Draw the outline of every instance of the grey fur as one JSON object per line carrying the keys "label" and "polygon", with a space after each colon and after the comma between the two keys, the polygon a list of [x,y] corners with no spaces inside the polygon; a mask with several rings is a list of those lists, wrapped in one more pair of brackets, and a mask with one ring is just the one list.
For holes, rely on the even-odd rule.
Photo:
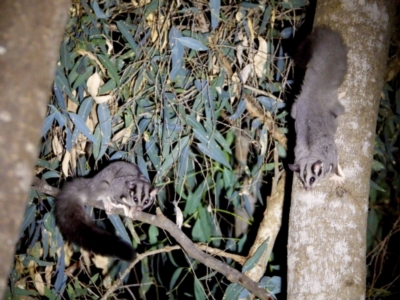
{"label": "grey fur", "polygon": [[[301,92],[292,108],[291,114],[295,121],[296,138],[295,157],[295,165],[288,165],[292,171],[297,172],[305,189],[310,190],[320,180],[330,172],[343,177],[338,161],[337,149],[334,139],[338,124],[336,118],[344,113],[344,108],[338,99],[338,90],[347,71],[347,49],[338,33],[327,28],[316,28],[312,34],[306,39],[305,44],[301,48],[312,52],[304,54],[310,57]],[[334,176],[334,180],[341,180]]]}
{"label": "grey fur", "polygon": [[121,238],[102,229],[96,226],[94,222],[86,212],[84,204],[89,200],[102,201],[107,211],[113,206],[121,204],[133,208],[139,212],[151,205],[157,192],[136,165],[126,162],[121,161],[112,163],[92,178],[77,178],[64,184],[55,201],[54,211],[57,224],[62,234],[65,239],[78,245],[85,249],[104,256],[114,256],[128,261],[133,260],[135,256],[135,252],[131,245],[122,240]]}

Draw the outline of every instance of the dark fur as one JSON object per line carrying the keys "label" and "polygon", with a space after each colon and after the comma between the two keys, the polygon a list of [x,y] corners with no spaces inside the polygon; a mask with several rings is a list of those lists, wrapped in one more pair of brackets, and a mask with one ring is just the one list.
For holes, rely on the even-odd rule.
{"label": "dark fur", "polygon": [[[59,229],[65,239],[78,245],[85,249],[104,256],[114,256],[124,260],[130,261],[134,259],[136,254],[132,246],[116,235],[108,232],[96,226],[94,222],[86,212],[84,205],[88,199],[99,201],[103,201],[105,205],[110,202],[116,204],[124,204],[128,206],[135,207],[139,204],[134,201],[139,197],[142,201],[147,200],[146,207],[141,207],[140,211],[150,205],[157,190],[153,188],[146,178],[140,171],[137,166],[127,162],[116,162],[111,164],[92,178],[77,178],[65,184],[55,200],[54,212]],[[132,187],[138,185],[142,188],[138,190],[132,191]]]}

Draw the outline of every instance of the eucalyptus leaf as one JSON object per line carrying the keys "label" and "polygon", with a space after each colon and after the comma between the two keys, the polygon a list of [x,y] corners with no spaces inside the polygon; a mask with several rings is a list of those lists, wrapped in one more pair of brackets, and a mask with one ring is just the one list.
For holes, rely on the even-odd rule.
{"label": "eucalyptus leaf", "polygon": [[223,295],[223,300],[233,300],[238,299],[238,297],[240,294],[244,289],[242,286],[236,283],[231,283],[226,290],[224,296]]}
{"label": "eucalyptus leaf", "polygon": [[173,26],[172,26],[169,32],[169,45],[171,49],[174,47],[178,44],[178,40],[177,39],[182,37],[182,35],[180,31],[177,27]]}
{"label": "eucalyptus leaf", "polygon": [[199,41],[195,39],[188,37],[180,37],[176,39],[178,40],[178,42],[187,47],[194,50],[199,51],[204,51],[209,49]]}
{"label": "eucalyptus leaf", "polygon": [[123,224],[119,215],[109,215],[108,217],[111,222],[116,230],[119,234],[123,240],[130,244],[132,243],[127,232],[125,227]]}
{"label": "eucalyptus leaf", "polygon": [[246,102],[242,99],[241,99],[234,114],[229,117],[230,120],[235,120],[241,117],[246,109]]}
{"label": "eucalyptus leaf", "polygon": [[202,220],[198,219],[197,219],[192,229],[192,237],[194,241],[199,242],[206,243],[208,240],[206,236],[203,231],[202,222]]}
{"label": "eucalyptus leaf", "polygon": [[242,273],[244,273],[252,269],[259,261],[262,255],[263,255],[267,248],[269,241],[269,236],[257,249],[255,253],[247,260],[243,266],[242,271]]}
{"label": "eucalyptus leaf", "polygon": [[48,115],[45,119],[43,123],[42,128],[41,136],[44,137],[49,131],[52,125],[54,120],[54,114],[55,116],[54,112],[53,114]]}
{"label": "eucalyptus leaf", "polygon": [[367,249],[372,246],[375,241],[375,237],[377,233],[379,226],[380,218],[379,218],[376,210],[375,209],[371,209],[368,213],[368,220],[367,225],[368,223],[367,236]]}
{"label": "eucalyptus leaf", "polygon": [[158,239],[156,238],[159,236],[159,232],[158,227],[157,227],[153,225],[151,225],[149,229],[149,240],[151,244],[156,244]]}
{"label": "eucalyptus leaf", "polygon": [[54,283],[54,287],[56,291],[58,291],[62,292],[65,287],[67,278],[68,278],[66,274],[65,273],[65,258],[64,243],[61,234],[57,234],[58,243],[58,247],[59,245],[60,251],[58,257],[56,274],[56,278]]}
{"label": "eucalyptus leaf", "polygon": [[66,142],[66,149],[67,151],[71,151],[72,147],[72,135],[71,130],[67,127],[65,127],[66,137],[65,144]]}
{"label": "eucalyptus leaf", "polygon": [[174,272],[171,279],[169,286],[169,289],[172,290],[176,287],[176,283],[179,278],[181,273],[182,273],[183,269],[182,267],[178,267]]}
{"label": "eucalyptus leaf", "polygon": [[174,162],[178,160],[180,156],[180,154],[183,148],[188,144],[189,140],[189,136],[184,136],[186,137],[181,138],[172,151],[171,154],[166,157],[160,169],[160,174],[163,174],[167,172]]}
{"label": "eucalyptus leaf", "polygon": [[186,77],[187,72],[188,71],[183,69],[184,63],[184,46],[180,43],[176,42],[178,38],[182,37],[181,33],[180,32],[176,27],[172,27],[169,33],[169,44],[171,49],[172,67],[170,74],[171,78],[172,81],[176,81],[182,78]]}
{"label": "eucalyptus leaf", "polygon": [[194,277],[194,289],[195,299],[198,300],[203,300],[207,298],[203,287],[201,283],[197,278],[198,277]]}
{"label": "eucalyptus leaf", "polygon": [[238,299],[243,300],[250,300],[252,299],[251,295],[247,289],[243,289],[240,294],[239,293]]}
{"label": "eucalyptus leaf", "polygon": [[46,259],[48,255],[49,243],[49,234],[45,227],[43,225],[41,229],[42,241],[42,247],[43,251],[42,258],[45,259]]}
{"label": "eucalyptus leaf", "polygon": [[108,72],[108,74],[115,82],[117,86],[120,86],[120,80],[118,74],[118,72],[113,62],[112,63],[108,56],[102,54],[98,54],[98,57],[101,62]]}
{"label": "eucalyptus leaf", "polygon": [[182,178],[186,177],[188,164],[189,162],[189,149],[188,145],[185,145],[182,149],[180,159],[178,174],[177,174],[179,179],[184,179]]}
{"label": "eucalyptus leaf", "polygon": [[33,256],[28,256],[27,258],[30,260],[34,261],[39,266],[45,267],[48,266],[53,266],[53,263],[51,262],[47,262],[37,258]]}
{"label": "eucalyptus leaf", "polygon": [[380,171],[384,169],[385,169],[385,165],[384,165],[380,162],[374,159],[372,162],[372,170],[379,172]]}
{"label": "eucalyptus leaf", "polygon": [[55,171],[49,171],[45,172],[42,176],[42,178],[48,180],[46,179],[60,178],[60,173]]}
{"label": "eucalyptus leaf", "polygon": [[33,205],[29,207],[28,207],[25,213],[23,222],[20,229],[20,234],[21,236],[28,226],[34,222],[35,222],[36,211],[36,207],[37,206]]}
{"label": "eucalyptus leaf", "polygon": [[83,134],[91,141],[94,143],[96,143],[97,142],[94,136],[90,131],[82,117],[74,113],[71,113],[70,111],[69,115],[76,128]]}
{"label": "eucalyptus leaf", "polygon": [[[66,110],[66,105],[64,97],[60,88],[58,84],[56,83],[53,84],[53,89],[54,95],[55,95],[58,102],[59,107],[64,110]],[[65,80],[66,82],[66,77]]]}
{"label": "eucalyptus leaf", "polygon": [[65,127],[68,122],[68,115],[66,111],[61,112],[55,109],[54,110],[54,117],[55,119],[58,123],[60,127]]}
{"label": "eucalyptus leaf", "polygon": [[92,151],[94,157],[96,161],[100,159],[100,155],[101,143],[101,137],[100,124],[98,124],[95,129],[94,134],[96,141],[96,142],[97,143],[93,144]]}
{"label": "eucalyptus leaf", "polygon": [[158,169],[161,165],[161,161],[158,145],[156,141],[154,136],[152,136],[150,142],[146,142],[145,145],[147,154],[149,157],[155,168],[156,169]]}
{"label": "eucalyptus leaf", "polygon": [[8,287],[3,296],[3,299],[30,299],[29,295],[30,296],[34,297],[34,299],[40,299],[40,294],[37,292],[33,290],[27,290],[24,288],[19,288],[18,286],[14,286],[12,289],[12,294]]}
{"label": "eucalyptus leaf", "polygon": [[100,87],[98,95],[102,95],[114,90],[116,88],[116,84],[114,80],[110,79],[112,80],[108,80],[105,84]]}
{"label": "eucalyptus leaf", "polygon": [[90,3],[92,8],[96,15],[99,19],[108,19],[108,16],[101,10],[97,1],[93,1]]}
{"label": "eucalyptus leaf", "polygon": [[258,9],[263,10],[263,5],[261,4],[252,3],[244,1],[244,2],[240,3],[241,7],[248,9]]}
{"label": "eucalyptus leaf", "polygon": [[72,88],[73,89],[75,90],[76,89],[80,86],[85,85],[89,77],[93,74],[94,70],[94,67],[92,66],[87,66],[89,67],[85,68],[84,73],[78,75],[78,76],[74,82]]}
{"label": "eucalyptus leaf", "polygon": [[124,37],[128,42],[134,51],[135,50],[138,48],[138,45],[133,38],[131,33],[130,33],[129,29],[126,25],[124,21],[117,21],[116,23],[119,30]]}
{"label": "eucalyptus leaf", "polygon": [[308,0],[287,0],[289,1],[284,1],[280,2],[280,4],[283,8],[288,9],[295,9],[300,8],[308,4]]}
{"label": "eucalyptus leaf", "polygon": [[259,96],[261,97],[257,97],[257,99],[267,110],[273,112],[277,110],[275,109],[280,109],[286,106],[287,105],[283,102],[278,102],[274,99],[270,98],[271,97]]}
{"label": "eucalyptus leaf", "polygon": [[277,143],[276,144],[278,151],[279,157],[284,158],[286,158],[287,154],[286,150],[285,149],[281,144]]}
{"label": "eucalyptus leaf", "polygon": [[212,136],[213,136],[220,146],[222,146],[224,151],[232,155],[231,146],[227,141],[224,136],[219,132],[221,131],[216,130],[215,127],[210,127],[209,129],[206,123],[206,129],[208,132],[212,132]]}
{"label": "eucalyptus leaf", "polygon": [[[227,167],[227,168],[231,169],[231,166],[230,166],[228,161],[223,152],[219,149],[218,145],[217,147],[211,147],[212,149],[212,151],[208,145],[202,143],[198,143],[200,144],[197,144],[200,151],[211,158]],[[215,145],[215,141],[214,144],[210,144],[213,145]]]}
{"label": "eucalyptus leaf", "polygon": [[110,161],[124,160],[128,159],[127,158],[126,152],[120,151],[115,152],[110,158]]}
{"label": "eucalyptus leaf", "polygon": [[189,192],[188,199],[186,202],[185,208],[183,213],[184,215],[185,216],[193,214],[197,209],[200,204],[202,197],[203,199],[203,194],[205,193],[207,185],[208,185],[207,180],[203,180],[197,187],[194,193]]}
{"label": "eucalyptus leaf", "polygon": [[53,213],[49,212],[47,212],[44,216],[43,220],[43,224],[44,228],[50,232],[54,233],[55,231],[56,222],[55,221],[55,215]]}
{"label": "eucalyptus leaf", "polygon": [[209,4],[211,15],[211,29],[214,31],[217,27],[219,22],[220,16],[220,12],[221,4],[220,0],[210,0]]}
{"label": "eucalyptus leaf", "polygon": [[286,66],[286,59],[287,59],[284,55],[282,46],[280,46],[278,55],[276,65],[278,72],[276,72],[276,78],[275,76],[276,81],[280,81],[281,77],[281,75],[283,72]]}
{"label": "eucalyptus leaf", "polygon": [[283,29],[280,33],[280,34],[283,39],[287,39],[291,37],[292,37],[293,33],[293,28],[291,27],[287,27]]}
{"label": "eucalyptus leaf", "polygon": [[[73,101],[76,101],[75,97],[72,93],[71,90],[70,85],[63,71],[58,67],[55,78],[55,82],[53,86],[53,89],[55,93],[55,94],[57,98],[57,89],[62,92],[65,92],[69,98]],[[59,105],[61,109],[66,110],[66,106],[65,101],[63,97],[62,98],[58,97],[57,100],[59,101]]]}
{"label": "eucalyptus leaf", "polygon": [[93,102],[91,97],[89,97],[85,99],[81,104],[78,111],[78,115],[81,116],[82,119],[86,121],[90,113],[92,108]]}
{"label": "eucalyptus leaf", "polygon": [[[97,159],[101,158],[105,153],[108,147],[108,145],[111,139],[111,120],[110,111],[107,104],[105,103],[100,103],[97,110],[99,121],[99,126],[101,138],[101,145]],[[96,141],[97,143],[97,138]]]}
{"label": "eucalyptus leaf", "polygon": [[258,31],[258,35],[260,36],[264,36],[265,31],[266,33],[267,25],[269,24],[271,15],[272,7],[271,5],[268,5],[264,12],[262,21]]}
{"label": "eucalyptus leaf", "polygon": [[386,192],[386,190],[373,181],[371,179],[370,181],[370,189],[376,190],[382,192]]}
{"label": "eucalyptus leaf", "polygon": [[147,170],[147,164],[143,157],[144,156],[138,156],[137,159],[137,164],[142,174],[148,179],[149,179],[148,171]]}
{"label": "eucalyptus leaf", "polygon": [[202,232],[206,242],[210,242],[211,238],[212,229],[211,218],[208,217],[208,213],[206,208],[201,206],[198,210],[199,210],[200,222],[201,220],[200,224],[202,229]]}
{"label": "eucalyptus leaf", "polygon": [[261,279],[259,284],[261,288],[266,288],[270,293],[275,295],[276,294],[281,292],[281,289],[282,281],[281,277],[276,276],[270,277],[266,276]]}

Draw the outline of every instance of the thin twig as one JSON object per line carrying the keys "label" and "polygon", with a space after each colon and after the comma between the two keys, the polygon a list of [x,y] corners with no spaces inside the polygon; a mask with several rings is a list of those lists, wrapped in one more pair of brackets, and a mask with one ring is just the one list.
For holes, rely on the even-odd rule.
{"label": "thin twig", "polygon": [[[198,249],[192,241],[178,228],[176,224],[164,216],[158,207],[156,211],[157,215],[150,214],[131,210],[131,216],[126,216],[122,207],[113,207],[109,210],[111,214],[118,214],[129,218],[156,226],[168,232],[180,245],[187,255],[199,261],[208,267],[221,273],[231,282],[239,284],[258,297],[262,300],[269,300],[273,298],[266,290],[258,286],[258,284],[242,273],[223,262]],[[176,250],[178,246],[165,248],[148,252],[143,254],[139,254],[137,258],[131,263],[134,265],[143,258],[147,256],[162,252]],[[34,188],[38,190],[46,190],[50,191],[49,195],[56,196],[55,188],[52,189],[48,189],[49,185],[44,181],[38,180],[40,181],[35,181]],[[103,202],[99,201],[88,200],[86,204],[100,209],[104,209]]]}

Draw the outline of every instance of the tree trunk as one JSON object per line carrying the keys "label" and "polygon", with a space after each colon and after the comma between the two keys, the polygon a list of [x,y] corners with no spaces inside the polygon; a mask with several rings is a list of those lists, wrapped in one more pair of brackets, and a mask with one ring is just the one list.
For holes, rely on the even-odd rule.
{"label": "tree trunk", "polygon": [[0,197],[0,296],[4,294],[9,273],[9,269],[15,249],[15,244],[19,237],[19,231],[26,205],[26,201],[33,173],[33,168],[37,155],[37,147],[50,90],[51,81],[55,72],[55,67],[59,54],[59,47],[68,15],[70,1],[66,0],[54,1],[30,0],[0,0],[0,7],[0,144],[0,164],[1,168]]}
{"label": "tree trunk", "polygon": [[348,72],[340,91],[340,100],[346,110],[345,114],[339,117],[339,127],[336,137],[340,162],[346,177],[345,183],[340,187],[327,180],[309,194],[294,181],[289,224],[288,259],[288,299],[364,299],[366,284],[366,235],[370,173],[374,147],[376,120],[386,64],[390,35],[390,25],[395,8],[391,1],[377,1],[367,0],[363,2],[322,0],[318,1],[314,26],[325,25],[341,33],[348,48]]}

